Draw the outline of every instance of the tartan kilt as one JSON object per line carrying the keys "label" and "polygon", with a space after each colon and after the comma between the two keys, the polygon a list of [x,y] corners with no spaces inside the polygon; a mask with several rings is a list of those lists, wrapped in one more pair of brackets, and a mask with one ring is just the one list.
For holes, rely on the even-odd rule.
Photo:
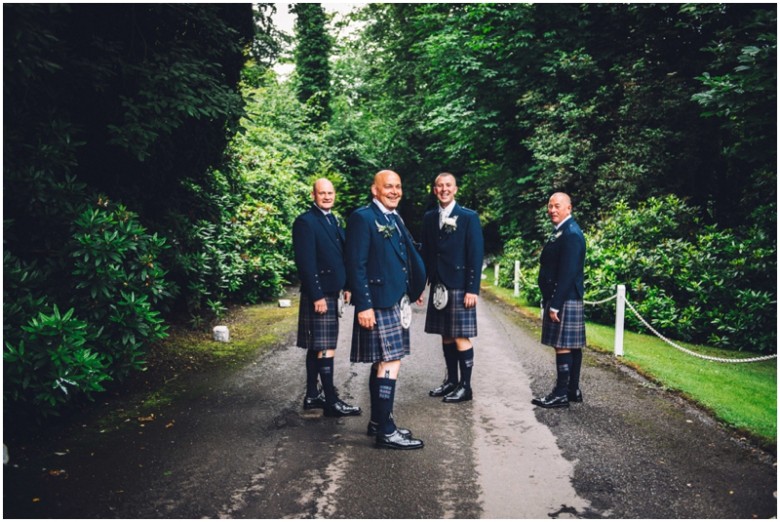
{"label": "tartan kilt", "polygon": [[451,338],[471,338],[477,336],[477,316],[476,307],[470,308],[465,308],[463,301],[466,293],[465,289],[448,289],[449,296],[447,306],[442,310],[437,310],[433,303],[433,291],[430,290],[425,322],[425,332]]}
{"label": "tartan kilt", "polygon": [[570,349],[580,349],[584,347],[586,343],[585,331],[584,308],[584,303],[580,300],[568,300],[564,302],[562,310],[559,313],[560,323],[554,323],[549,317],[549,303],[545,304],[543,316],[542,329],[542,336],[541,343],[555,348]]}
{"label": "tartan kilt", "polygon": [[397,304],[390,308],[374,309],[377,325],[371,330],[363,329],[359,324],[357,311],[355,314],[353,326],[350,361],[367,363],[384,362],[398,360],[405,356],[410,354],[410,341],[409,330],[401,327],[400,306]]}
{"label": "tartan kilt", "polygon": [[300,297],[298,321],[297,346],[306,349],[318,351],[329,349],[336,349],[339,330],[338,305],[338,294],[325,294],[328,311],[324,314],[315,314],[313,302],[307,294],[302,292]]}

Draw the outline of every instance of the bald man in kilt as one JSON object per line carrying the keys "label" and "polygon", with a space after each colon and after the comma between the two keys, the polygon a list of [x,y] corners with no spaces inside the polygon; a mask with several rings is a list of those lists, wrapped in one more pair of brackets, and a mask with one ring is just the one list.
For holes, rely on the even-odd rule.
{"label": "bald man in kilt", "polygon": [[375,437],[377,447],[395,449],[421,449],[424,441],[414,438],[409,430],[396,426],[393,415],[394,396],[402,358],[410,354],[409,325],[403,322],[411,317],[410,301],[416,301],[425,289],[425,269],[411,237],[396,210],[403,194],[400,175],[392,171],[384,170],[376,174],[371,190],[373,197],[372,203],[353,212],[348,221],[346,240],[346,261],[349,287],[353,290],[352,299],[355,311],[350,361],[371,364],[369,387],[371,402],[371,417],[366,434]]}
{"label": "bald man in kilt", "polygon": [[532,403],[543,408],[567,408],[571,402],[582,402],[582,394],[579,387],[582,353],[585,344],[584,297],[584,264],[586,247],[584,235],[572,216],[572,206],[570,196],[560,192],[552,195],[548,203],[547,213],[555,229],[541,252],[538,282],[542,294],[543,308],[542,343],[555,348],[556,356],[557,379],[553,391],[546,396],[533,399]]}
{"label": "bald man in kilt", "polygon": [[[293,225],[293,248],[301,286],[298,325],[297,345],[307,350],[306,364],[307,376],[307,387],[303,405],[305,410],[322,408],[325,416],[336,417],[360,415],[360,408],[346,403],[338,398],[334,384],[334,358],[339,332],[338,304],[341,292],[346,287],[346,273],[344,261],[345,232],[331,211],[335,201],[335,189],[329,180],[321,178],[314,183],[312,191],[313,204],[308,211],[298,216]],[[317,388],[318,375],[322,385],[322,393]],[[349,302],[349,292],[345,292],[345,300]]]}
{"label": "bald man in kilt", "polygon": [[473,400],[471,378],[474,361],[474,348],[471,339],[477,336],[477,319],[476,308],[479,294],[484,250],[484,242],[478,213],[458,205],[455,199],[458,189],[456,177],[450,173],[440,173],[434,181],[433,190],[438,202],[437,208],[426,213],[423,219],[422,252],[431,288],[426,316],[425,332],[441,335],[442,349],[446,366],[446,377],[442,384],[429,392],[431,397],[441,397],[444,403],[455,403]]}

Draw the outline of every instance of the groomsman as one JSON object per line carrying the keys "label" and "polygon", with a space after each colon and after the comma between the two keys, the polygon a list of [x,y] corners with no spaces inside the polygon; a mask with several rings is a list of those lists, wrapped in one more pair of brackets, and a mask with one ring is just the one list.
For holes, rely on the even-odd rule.
{"label": "groomsman", "polygon": [[570,402],[582,402],[582,395],[579,385],[583,349],[585,345],[584,297],[584,264],[586,248],[584,235],[572,216],[572,206],[570,196],[561,192],[552,195],[548,203],[547,212],[555,230],[541,252],[538,282],[542,294],[543,308],[542,344],[554,347],[556,354],[557,380],[553,391],[546,396],[533,399],[531,403],[544,408],[568,408]]}
{"label": "groomsman", "polygon": [[411,318],[410,301],[416,301],[425,289],[425,270],[411,236],[396,211],[403,194],[400,175],[387,169],[376,173],[371,190],[373,202],[355,211],[349,218],[346,241],[348,285],[353,291],[352,298],[355,310],[350,361],[372,364],[368,387],[371,400],[371,417],[366,434],[375,436],[377,447],[395,449],[418,449],[424,446],[423,440],[413,438],[410,431],[396,426],[393,415],[394,397],[402,358],[410,353],[408,322]]}
{"label": "groomsman", "polygon": [[446,366],[446,377],[442,384],[429,392],[430,396],[441,397],[444,403],[456,403],[471,400],[473,396],[471,378],[474,361],[474,348],[470,338],[477,337],[477,321],[476,308],[479,294],[484,250],[483,237],[478,214],[457,204],[455,200],[458,188],[455,176],[449,173],[441,173],[434,180],[433,191],[438,201],[438,207],[424,214],[422,250],[428,278],[431,285],[425,325],[425,332],[441,335],[443,352]]}
{"label": "groomsman", "polygon": [[[301,285],[298,326],[297,345],[307,350],[306,367],[307,379],[306,394],[303,405],[304,409],[323,408],[325,416],[334,417],[360,415],[360,408],[346,403],[338,398],[334,385],[334,357],[337,344],[339,325],[338,313],[340,294],[346,287],[346,275],[344,257],[345,232],[331,211],[335,202],[335,189],[329,180],[321,178],[314,183],[312,193],[313,203],[310,209],[296,218],[293,225],[293,245],[296,264]],[[351,293],[344,291],[344,301],[349,302]],[[317,381],[319,375],[322,385],[322,392],[318,392]]]}

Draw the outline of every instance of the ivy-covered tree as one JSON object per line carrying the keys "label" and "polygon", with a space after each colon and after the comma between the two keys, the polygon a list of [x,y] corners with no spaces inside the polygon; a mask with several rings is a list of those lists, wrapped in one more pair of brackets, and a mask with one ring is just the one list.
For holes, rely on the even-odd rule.
{"label": "ivy-covered tree", "polygon": [[296,44],[294,54],[296,69],[298,99],[309,107],[311,121],[320,123],[329,121],[332,113],[330,105],[331,95],[329,58],[332,45],[332,41],[327,31],[327,17],[321,4],[313,3],[300,3],[292,5],[291,12],[296,14],[295,30],[296,36]]}

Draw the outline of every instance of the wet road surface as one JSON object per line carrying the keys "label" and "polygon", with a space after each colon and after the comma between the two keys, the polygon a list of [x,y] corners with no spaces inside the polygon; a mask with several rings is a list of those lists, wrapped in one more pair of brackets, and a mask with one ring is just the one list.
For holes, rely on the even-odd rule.
{"label": "wet road surface", "polygon": [[343,399],[364,409],[363,416],[334,419],[301,408],[305,380],[304,351],[294,346],[294,338],[240,370],[196,378],[176,403],[158,407],[149,423],[128,425],[88,438],[64,435],[49,448],[11,448],[12,465],[4,469],[4,518],[521,518],[744,518],[777,516],[775,457],[738,440],[696,409],[615,364],[609,355],[586,353],[582,381],[585,402],[564,410],[534,410],[530,398],[550,391],[554,366],[552,350],[539,345],[538,336],[516,325],[516,312],[484,295],[478,308],[479,336],[475,338],[474,401],[447,405],[426,393],[441,382],[444,370],[439,336],[423,334],[424,308],[413,306],[412,355],[403,360],[394,409],[397,425],[408,428],[425,442],[425,449],[412,451],[377,449],[366,433],[369,404],[367,385],[369,365],[348,363],[353,309],[347,308],[336,358],[335,381]]}

